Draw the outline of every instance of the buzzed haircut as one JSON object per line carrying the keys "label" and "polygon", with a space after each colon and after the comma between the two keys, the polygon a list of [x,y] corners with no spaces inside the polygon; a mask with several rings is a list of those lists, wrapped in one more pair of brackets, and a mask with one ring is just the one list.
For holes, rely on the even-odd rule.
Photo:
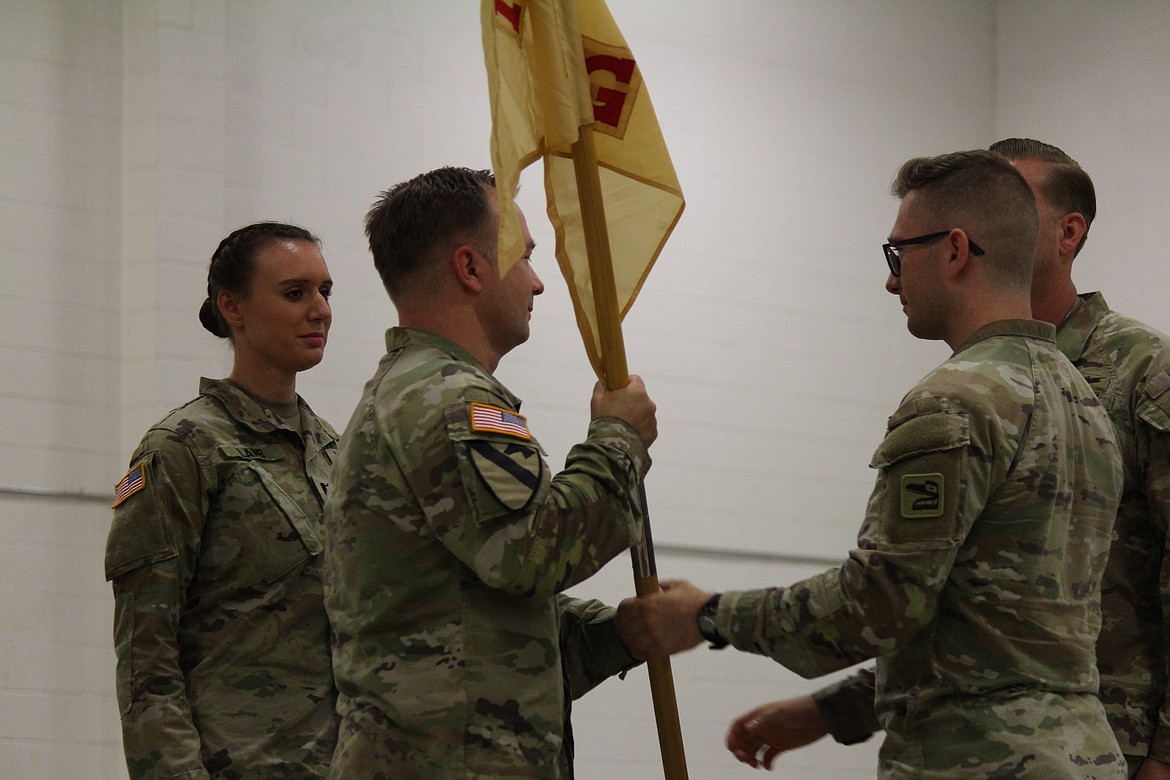
{"label": "buzzed haircut", "polygon": [[486,255],[495,259],[495,239],[487,235],[491,227],[489,193],[495,189],[495,178],[490,170],[475,170],[463,167],[443,167],[402,182],[381,193],[366,216],[365,231],[376,268],[391,299],[396,300],[407,282],[434,257],[436,251],[454,243],[480,242]]}
{"label": "buzzed haircut", "polygon": [[962,228],[987,254],[979,259],[986,263],[998,282],[1017,288],[1029,289],[1038,236],[1039,219],[1034,197],[1027,182],[1005,156],[986,150],[971,150],[930,157],[913,158],[902,165],[891,187],[891,193],[902,199],[912,192],[919,193],[916,204],[927,218],[938,223],[932,229]]}
{"label": "buzzed haircut", "polygon": [[1078,162],[1057,146],[1029,138],[1010,138],[996,142],[989,147],[990,151],[998,153],[1013,161],[1022,160],[1035,160],[1044,163],[1045,174],[1037,186],[1045,199],[1063,214],[1074,212],[1079,213],[1085,218],[1086,230],[1077,248],[1077,254],[1083,246],[1096,213],[1095,188],[1091,178]]}

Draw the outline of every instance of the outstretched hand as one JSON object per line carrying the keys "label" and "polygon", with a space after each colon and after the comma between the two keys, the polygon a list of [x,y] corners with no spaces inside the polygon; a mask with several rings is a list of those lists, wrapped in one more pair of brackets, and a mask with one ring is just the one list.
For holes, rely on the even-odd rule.
{"label": "outstretched hand", "polygon": [[828,726],[814,699],[810,695],[777,701],[760,706],[744,714],[731,723],[726,739],[727,747],[739,761],[755,768],[764,768],[770,771],[774,760],[781,753],[813,743],[828,734]]}

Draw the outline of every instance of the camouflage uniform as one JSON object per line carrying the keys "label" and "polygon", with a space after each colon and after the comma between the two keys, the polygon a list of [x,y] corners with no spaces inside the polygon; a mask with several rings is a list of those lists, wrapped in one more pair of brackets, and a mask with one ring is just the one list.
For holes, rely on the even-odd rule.
{"label": "camouflage uniform", "polygon": [[1097,648],[1102,700],[1121,748],[1135,767],[1146,755],[1170,763],[1170,704],[1167,700],[1167,617],[1170,613],[1170,571],[1162,568],[1167,556],[1167,522],[1170,517],[1170,391],[1170,357],[1166,350],[1170,337],[1110,310],[1100,292],[1082,296],[1085,303],[1058,332],[1057,343],[1091,385],[1109,414],[1121,448],[1125,482],[1115,527],[1114,544],[1102,585],[1103,626]]}
{"label": "camouflage uniform", "polygon": [[[1163,565],[1167,557],[1167,520],[1170,516],[1170,391],[1170,337],[1110,310],[1101,293],[1082,294],[1084,304],[1057,332],[1058,345],[1089,383],[1109,415],[1120,445],[1125,479],[1102,588],[1102,628],[1097,645],[1097,661],[1101,680],[1100,691],[1111,726],[1129,765],[1131,778],[1146,755],[1170,764],[1170,725],[1170,706],[1167,689],[1166,614],[1170,614],[1170,574],[1163,576]],[[872,672],[862,672],[854,678],[813,693],[835,739],[847,745],[864,739],[879,728],[872,706],[874,692]]]}
{"label": "camouflage uniform", "polygon": [[[640,517],[631,495],[650,463],[645,446],[633,427],[610,417],[591,421],[587,440],[571,449],[564,472],[551,476],[540,447],[518,416],[519,400],[455,343],[414,328],[391,328],[386,337],[388,352],[369,382],[344,434],[326,512],[326,604],[334,630],[334,662],[342,723],[331,775],[344,780],[422,778],[566,777],[570,771],[563,724],[566,686],[572,697],[633,663],[621,648],[610,609],[558,597],[558,592],[585,579],[641,537]],[[475,424],[479,412],[498,416]]]}
{"label": "camouflage uniform", "polygon": [[130,463],[145,468],[145,483],[116,506],[104,564],[114,589],[117,689],[128,768],[131,778],[324,778],[336,738],[337,720],[329,652],[329,631],[322,595],[322,510],[337,434],[299,398],[300,431],[227,381],[201,380],[199,397],[172,412],[148,431]]}
{"label": "camouflage uniform", "polygon": [[1098,590],[1123,479],[1114,434],[1094,394],[1054,345],[1050,324],[1010,319],[984,326],[905,397],[871,463],[879,472],[856,549],[842,566],[786,588],[725,594],[719,606],[719,630],[739,649],[765,654],[806,677],[823,674],[877,657],[876,710],[887,737],[881,749],[879,775],[884,778],[1031,777],[1050,779],[1124,777],[1123,762],[1098,699],[1094,647],[1101,620]]}

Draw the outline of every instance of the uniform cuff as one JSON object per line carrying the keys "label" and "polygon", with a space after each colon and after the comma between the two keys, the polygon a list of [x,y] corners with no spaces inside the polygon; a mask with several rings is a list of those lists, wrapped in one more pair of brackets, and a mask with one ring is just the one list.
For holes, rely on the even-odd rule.
{"label": "uniform cuff", "polygon": [[839,744],[850,745],[866,741],[881,728],[876,716],[873,686],[864,684],[854,675],[813,692],[812,696],[828,726],[829,733]]}
{"label": "uniform cuff", "polygon": [[588,439],[619,449],[626,455],[633,471],[640,481],[650,469],[651,461],[647,447],[637,429],[622,419],[614,417],[601,417],[591,420],[588,433]]}

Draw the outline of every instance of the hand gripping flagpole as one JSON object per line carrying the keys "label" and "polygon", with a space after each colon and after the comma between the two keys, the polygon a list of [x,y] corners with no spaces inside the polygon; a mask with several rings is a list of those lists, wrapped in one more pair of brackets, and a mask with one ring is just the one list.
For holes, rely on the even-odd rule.
{"label": "hand gripping flagpole", "polygon": [[[630,384],[611,257],[611,252],[592,130],[587,124],[581,128],[578,141],[573,144],[572,153],[594,298],[604,382],[609,390],[620,389]],[[646,660],[664,771],[665,780],[687,780],[688,776],[672,673],[669,657]],[[660,591],[655,562],[644,485],[639,484],[637,492],[643,515],[643,540],[631,549],[636,595],[641,598]]]}

